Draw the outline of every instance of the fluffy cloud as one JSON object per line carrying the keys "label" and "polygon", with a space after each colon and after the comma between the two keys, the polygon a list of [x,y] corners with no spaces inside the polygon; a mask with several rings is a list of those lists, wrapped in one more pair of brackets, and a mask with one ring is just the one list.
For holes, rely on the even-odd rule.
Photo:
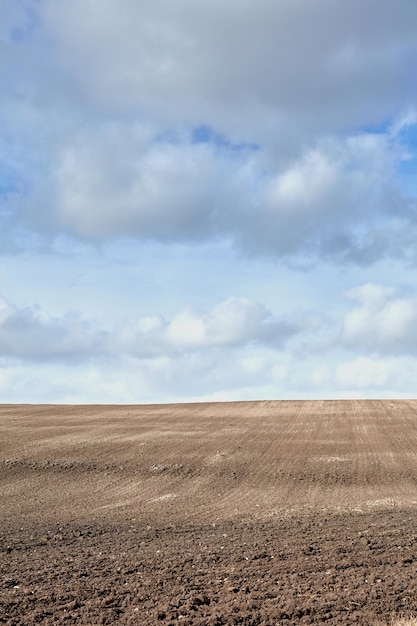
{"label": "fluffy cloud", "polygon": [[348,348],[380,354],[415,354],[417,350],[417,299],[413,297],[402,297],[398,295],[395,289],[374,284],[367,284],[352,290],[347,294],[350,298],[358,301],[359,305],[348,313],[344,318],[341,342]]}
{"label": "fluffy cloud", "polygon": [[32,202],[27,201],[20,217],[26,225],[41,232],[66,233],[88,240],[98,241],[118,237],[150,239],[166,242],[197,242],[215,238],[227,240],[242,252],[256,255],[299,258],[323,258],[341,263],[353,262],[364,266],[384,256],[414,257],[415,208],[401,191],[397,171],[404,157],[389,133],[376,135],[364,133],[345,139],[322,140],[280,169],[276,164],[248,146],[219,145],[215,142],[194,143],[189,137],[158,139],[142,126],[125,124],[108,124],[97,129],[78,131],[54,157],[54,165],[33,191]]}
{"label": "fluffy cloud", "polygon": [[[400,377],[404,368],[416,376],[417,301],[412,293],[376,285],[383,274],[389,282],[413,285],[412,269],[417,261],[417,81],[417,4],[409,0],[283,0],[165,0],[141,3],[136,0],[0,0],[0,277],[3,289],[20,305],[0,304],[0,392],[16,389],[15,401],[31,398],[38,400],[154,401],[192,397],[290,397],[298,394],[385,393],[390,387],[403,394],[413,387],[412,375]],[[320,309],[327,314],[274,314],[285,300],[288,310]],[[349,291],[349,301],[340,302],[340,292],[366,281],[370,283]],[[43,301],[53,316],[40,307],[24,307],[24,303]],[[244,293],[248,298],[227,298],[230,293]]]}
{"label": "fluffy cloud", "polygon": [[364,392],[373,392],[379,394],[388,390],[388,396],[390,395],[389,390],[396,390],[396,393],[401,392],[414,396],[415,382],[415,378],[417,374],[417,359],[409,357],[392,357],[378,358],[358,357],[358,358],[340,363],[335,369],[334,383],[336,388],[342,389],[358,390]]}
{"label": "fluffy cloud", "polygon": [[[276,255],[294,254],[366,264],[385,254],[399,253],[398,246],[404,238],[406,228],[411,226],[411,215],[409,203],[401,196],[396,173],[396,151],[388,134],[373,135],[364,133],[342,140],[324,140],[292,162],[285,168],[264,178],[256,209],[245,215],[247,220],[241,231],[243,245],[261,254],[267,251]],[[396,230],[399,236],[396,244],[392,245],[392,234]],[[407,245],[402,252],[407,255]]]}
{"label": "fluffy cloud", "polygon": [[261,305],[251,300],[242,298],[229,298],[206,313],[197,313],[190,308],[182,308],[169,322],[158,316],[149,316],[121,324],[113,330],[106,331],[95,324],[81,319],[75,314],[70,313],[61,318],[52,317],[38,307],[19,309],[2,301],[0,311],[0,357],[20,360],[76,362],[84,360],[129,357],[140,359],[169,359],[217,349],[243,348],[252,344],[267,346],[273,350],[282,349],[288,340],[299,334],[313,330],[319,322],[317,317],[309,316],[285,317],[277,318]]}
{"label": "fluffy cloud", "polygon": [[285,382],[287,375],[284,352],[291,341],[314,331],[319,323],[318,317],[311,315],[275,316],[258,302],[244,298],[229,298],[205,313],[195,311],[189,307],[183,308],[169,320],[156,316],[147,316],[121,324],[110,330],[101,329],[97,323],[88,322],[73,313],[59,318],[49,315],[39,307],[20,309],[2,301],[0,311],[0,394],[5,402],[141,402],[172,401],[192,397],[230,397],[244,389],[256,396],[265,385],[276,385]]}
{"label": "fluffy cloud", "polygon": [[57,64],[75,89],[96,106],[112,111],[153,111],[153,115],[177,121],[211,124],[226,134],[258,140],[274,131],[277,144],[290,133],[331,131],[385,120],[417,94],[410,72],[417,53],[417,36],[414,26],[417,16],[416,6],[407,0],[399,0],[395,3],[367,0],[359,4],[346,0],[316,0],[307,4],[300,0],[259,0],[233,0],[226,4],[218,0],[202,0],[197,4],[191,0],[166,1],[156,4],[139,5],[133,0],[104,0],[98,5],[91,0],[43,0],[38,9],[39,29],[53,46],[55,54],[47,65]]}
{"label": "fluffy cloud", "polygon": [[[228,212],[232,204],[245,202],[243,192],[249,190],[244,186],[240,190],[237,180],[239,168],[221,151],[202,144],[187,144],[150,137],[145,128],[134,125],[109,125],[94,133],[88,132],[80,133],[63,151],[59,157],[50,183],[55,192],[50,198],[50,212],[41,212],[49,228],[94,240],[124,236],[155,239],[164,241],[199,240],[221,233],[222,215]],[[29,222],[41,225],[38,205],[26,213]]]}
{"label": "fluffy cloud", "polygon": [[68,313],[64,318],[58,318],[51,316],[38,307],[19,309],[2,300],[0,304],[0,358],[11,358],[20,360],[77,362],[98,354],[102,340],[102,333],[95,329],[94,325],[81,319],[75,314]]}
{"label": "fluffy cloud", "polygon": [[216,306],[208,313],[199,314],[188,308],[182,309],[168,322],[158,317],[149,317],[124,324],[115,334],[114,339],[117,346],[122,346],[122,350],[129,354],[145,357],[167,354],[180,354],[188,352],[218,348],[241,347],[252,343],[268,346],[274,349],[281,349],[290,338],[313,329],[317,323],[317,318],[298,316],[298,319],[280,318],[275,317],[259,303],[243,298],[230,298]]}
{"label": "fluffy cloud", "polygon": [[[93,242],[125,237],[172,242],[197,242],[212,238],[228,240],[242,253],[299,259],[322,259],[366,265],[384,257],[415,259],[415,199],[410,199],[400,183],[404,164],[414,158],[414,146],[402,146],[404,127],[416,122],[403,111],[417,105],[417,89],[410,77],[417,60],[416,7],[406,0],[392,3],[368,0],[357,6],[348,1],[316,0],[312,3],[265,0],[224,3],[214,0],[165,2],[143,6],[134,1],[46,0],[38,2],[4,0],[1,38],[3,49],[0,149],[3,249],[29,232],[53,237],[61,233]],[[380,132],[359,129],[383,125]],[[396,120],[390,128],[385,120]]]}
{"label": "fluffy cloud", "polygon": [[258,302],[243,298],[229,298],[206,312],[199,312],[189,307],[182,308],[168,320],[156,315],[138,318],[106,330],[73,314],[57,317],[49,315],[39,307],[20,309],[2,301],[0,311],[0,392],[4,401],[99,402],[148,402],[190,399],[282,398],[311,397],[395,396],[412,394],[417,368],[415,328],[417,305],[413,298],[400,296],[393,288],[368,283],[350,291],[349,297],[359,301],[359,305],[342,316],[343,333],[335,339],[338,320],[324,322],[317,314],[275,316]]}

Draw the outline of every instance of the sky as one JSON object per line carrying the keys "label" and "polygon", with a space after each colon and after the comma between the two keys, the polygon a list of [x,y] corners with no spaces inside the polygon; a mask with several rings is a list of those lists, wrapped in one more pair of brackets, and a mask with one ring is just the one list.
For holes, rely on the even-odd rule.
{"label": "sky", "polygon": [[411,0],[65,0],[0,0],[0,403],[141,403],[318,398],[400,398],[417,396],[417,2]]}

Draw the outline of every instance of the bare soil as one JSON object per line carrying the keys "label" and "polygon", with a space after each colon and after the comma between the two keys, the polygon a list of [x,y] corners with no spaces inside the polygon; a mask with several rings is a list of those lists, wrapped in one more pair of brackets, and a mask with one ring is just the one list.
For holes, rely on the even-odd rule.
{"label": "bare soil", "polygon": [[285,401],[138,406],[0,406],[0,623],[9,625],[180,624],[188,625],[363,624],[390,623],[393,616],[417,614],[417,401]]}

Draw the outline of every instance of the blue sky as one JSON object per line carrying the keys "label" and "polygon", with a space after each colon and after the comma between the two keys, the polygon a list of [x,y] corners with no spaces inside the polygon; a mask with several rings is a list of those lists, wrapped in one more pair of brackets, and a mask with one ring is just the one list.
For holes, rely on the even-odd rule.
{"label": "blue sky", "polygon": [[0,402],[155,402],[287,398],[414,397],[416,392],[417,356],[417,6],[414,0],[199,0],[162,0],[158,3],[123,0],[0,0]]}

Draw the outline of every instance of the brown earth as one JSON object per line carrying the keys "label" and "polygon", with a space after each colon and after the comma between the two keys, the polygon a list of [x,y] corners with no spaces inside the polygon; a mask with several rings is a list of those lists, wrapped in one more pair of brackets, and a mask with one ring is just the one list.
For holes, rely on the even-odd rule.
{"label": "brown earth", "polygon": [[190,625],[355,624],[390,623],[392,616],[417,614],[417,401],[286,401],[139,406],[0,406],[0,623],[9,625],[178,624]]}

